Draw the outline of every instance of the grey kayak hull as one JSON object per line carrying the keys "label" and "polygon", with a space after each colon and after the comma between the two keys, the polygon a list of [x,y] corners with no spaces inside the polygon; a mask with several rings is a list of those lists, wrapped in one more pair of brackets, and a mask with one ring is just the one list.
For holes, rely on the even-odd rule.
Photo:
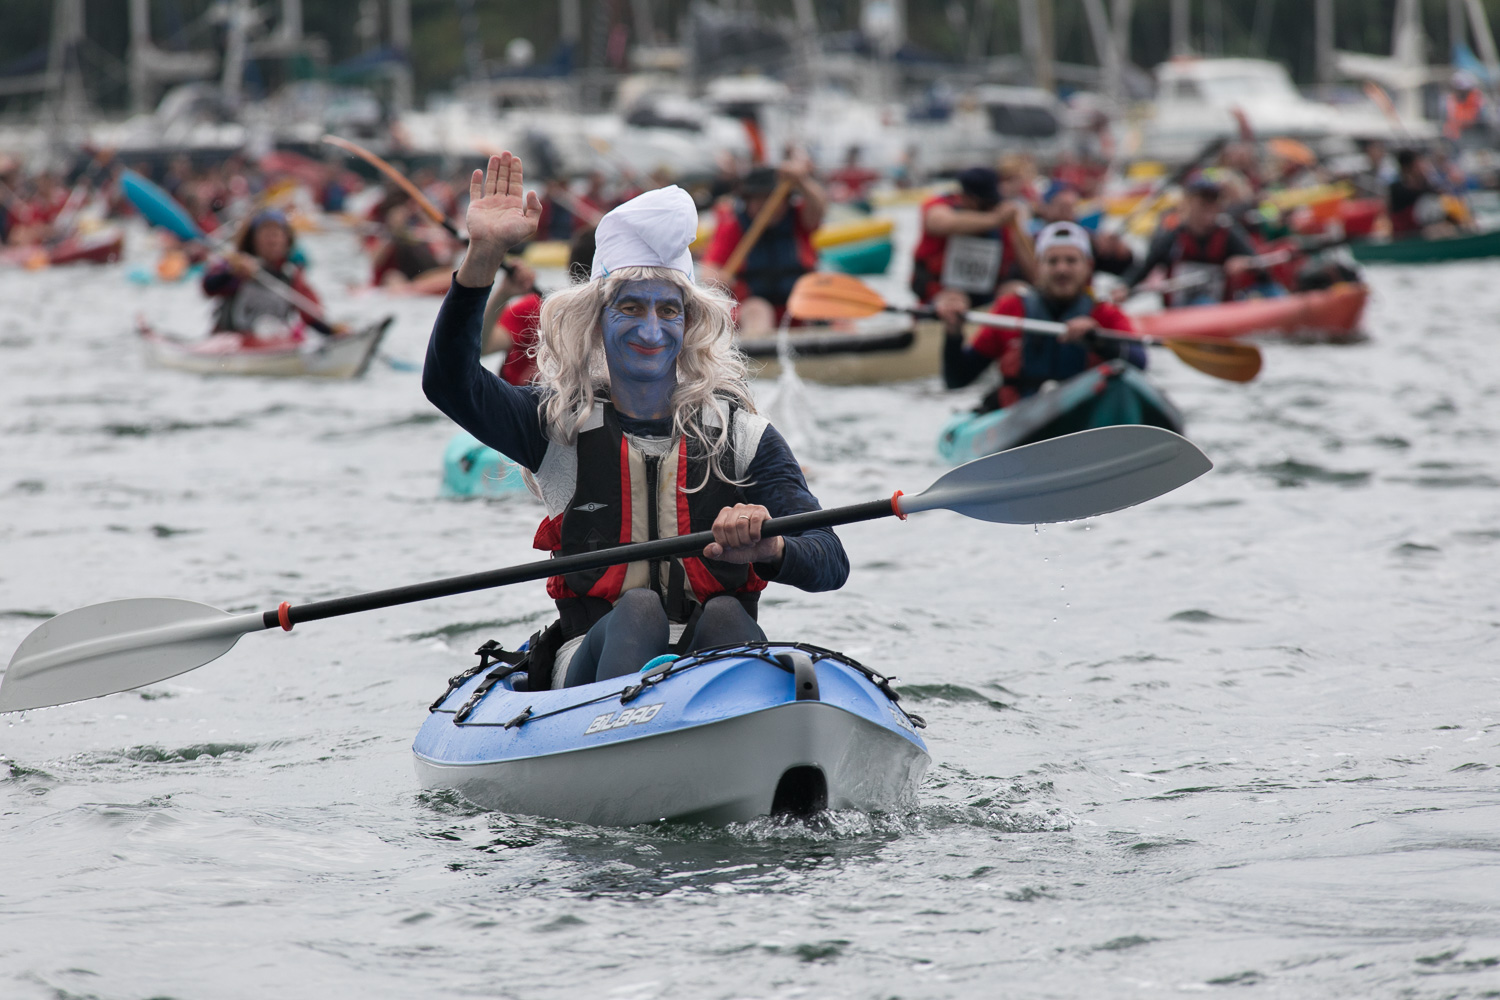
{"label": "grey kayak hull", "polygon": [[826,808],[875,812],[899,811],[914,806],[917,788],[930,759],[915,743],[854,713],[819,701],[797,701],[710,723],[619,742],[515,760],[459,764],[441,763],[416,755],[417,778],[425,788],[454,789],[482,808],[609,826],[626,826],[663,820],[719,825],[746,821],[771,813],[784,778],[793,784],[826,784]]}

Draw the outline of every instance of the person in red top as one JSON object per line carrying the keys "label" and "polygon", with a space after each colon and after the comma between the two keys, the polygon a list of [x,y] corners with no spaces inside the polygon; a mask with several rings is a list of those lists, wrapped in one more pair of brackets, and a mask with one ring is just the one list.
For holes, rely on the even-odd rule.
{"label": "person in red top", "polygon": [[1019,201],[1002,202],[998,174],[992,169],[977,166],[959,173],[960,192],[931,198],[921,208],[923,232],[915,251],[911,288],[921,302],[963,312],[976,303],[988,303],[999,295],[1003,286],[1011,281],[1032,279],[1014,245],[1017,227],[1024,221]]}
{"label": "person in red top", "polygon": [[865,202],[873,185],[880,179],[880,174],[860,164],[860,150],[858,146],[850,146],[847,152],[845,163],[842,167],[830,174],[828,179],[833,200],[839,202]]}
{"label": "person in red top", "polygon": [[1478,131],[1482,139],[1484,102],[1475,77],[1470,73],[1461,70],[1454,73],[1450,82],[1450,91],[1446,94],[1443,107],[1444,126],[1442,135],[1451,142],[1458,143],[1471,131]]}
{"label": "person in red top", "polygon": [[30,191],[12,203],[11,231],[8,238],[14,245],[25,245],[44,242],[53,236],[53,224],[67,200],[68,192],[51,173],[44,172],[37,175],[30,185]]}
{"label": "person in red top", "polygon": [[[481,352],[486,354],[504,350],[507,354],[498,371],[500,378],[511,385],[522,386],[532,382],[537,372],[535,356],[543,295],[534,288],[535,275],[525,263],[517,262],[504,281],[497,285],[486,308],[484,327],[488,332]],[[570,244],[569,276],[575,282],[588,280],[595,251],[595,229],[591,226],[576,233]],[[498,309],[498,319],[490,319]]]}
{"label": "person in red top", "polygon": [[1006,295],[993,303],[991,313],[1067,324],[1068,332],[1058,336],[997,327],[982,327],[969,345],[962,343],[963,310],[945,304],[937,310],[946,327],[943,361],[944,382],[949,389],[968,386],[993,363],[998,366],[1003,383],[981,401],[981,412],[1007,407],[1038,391],[1047,382],[1066,380],[1110,359],[1120,358],[1143,370],[1148,364],[1144,345],[1096,337],[1099,330],[1133,333],[1131,319],[1114,304],[1095,298],[1090,287],[1093,270],[1092,247],[1088,232],[1074,222],[1056,222],[1043,229],[1036,241],[1038,271],[1035,289]]}
{"label": "person in red top", "polygon": [[[702,260],[701,279],[730,287],[741,306],[738,319],[741,331],[763,334],[775,329],[796,279],[816,268],[817,256],[810,235],[823,223],[827,200],[823,189],[813,177],[811,164],[804,159],[792,159],[779,168],[759,167],[751,170],[741,182],[738,200],[720,203],[717,211],[718,225]],[[722,270],[777,186],[783,180],[791,185],[791,194],[774,214],[734,276]]]}

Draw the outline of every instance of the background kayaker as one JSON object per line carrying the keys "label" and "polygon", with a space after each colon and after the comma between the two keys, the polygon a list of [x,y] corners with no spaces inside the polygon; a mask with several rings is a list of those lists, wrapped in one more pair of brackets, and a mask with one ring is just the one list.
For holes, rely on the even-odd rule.
{"label": "background kayaker", "polygon": [[[1104,233],[1086,228],[1091,242],[1095,271],[1119,275],[1127,271],[1134,262],[1134,254],[1129,245],[1117,234]],[[1038,213],[1043,225],[1054,222],[1078,222],[1077,214],[1080,201],[1080,194],[1077,188],[1065,183],[1054,183],[1043,197]]]}
{"label": "background kayaker", "polygon": [[1094,336],[1100,329],[1128,333],[1134,332],[1130,318],[1112,303],[1095,298],[1090,287],[1093,271],[1092,247],[1088,232],[1072,221],[1049,224],[1036,238],[1038,273],[1035,288],[999,298],[989,310],[997,314],[1066,323],[1069,332],[1056,336],[983,326],[967,346],[962,341],[963,310],[946,303],[937,308],[946,328],[942,371],[947,388],[961,388],[974,382],[993,362],[999,369],[1003,383],[981,401],[981,412],[1006,407],[1038,391],[1045,382],[1065,380],[1109,359],[1120,358],[1143,370],[1148,362],[1144,346]]}
{"label": "background kayaker", "polygon": [[[774,329],[782,317],[788,296],[797,279],[816,268],[818,258],[810,238],[824,220],[828,197],[812,174],[812,164],[803,157],[791,157],[778,168],[760,167],[751,170],[740,183],[738,200],[719,203],[717,227],[702,260],[702,279],[729,287],[740,303],[739,322],[741,330],[751,335],[764,334]],[[781,180],[791,184],[792,189],[781,207],[777,209],[732,281],[722,270]]]}
{"label": "background kayaker", "polygon": [[1420,149],[1401,149],[1397,155],[1398,175],[1387,190],[1387,208],[1391,236],[1395,238],[1419,237],[1429,239],[1450,237],[1457,234],[1457,230],[1444,205],[1440,189],[1435,181],[1426,155]]}
{"label": "background kayaker", "polygon": [[295,246],[295,236],[286,216],[278,210],[268,209],[255,214],[242,231],[236,243],[236,250],[208,267],[202,279],[202,290],[206,295],[220,301],[215,313],[214,330],[252,334],[269,320],[282,327],[291,326],[299,315],[311,324],[318,318],[300,310],[283,295],[253,279],[258,267],[282,284],[315,303],[319,302],[317,294],[306,281],[301,266],[292,262]]}
{"label": "background kayaker", "polygon": [[406,192],[396,189],[385,198],[372,214],[384,228],[385,239],[372,258],[372,284],[381,287],[400,286],[419,281],[430,275],[440,274],[446,278],[445,259],[449,259],[446,246],[435,246],[425,230],[424,219],[415,203]]}
{"label": "background kayaker", "polygon": [[1458,147],[1484,148],[1487,144],[1488,132],[1487,112],[1483,95],[1474,74],[1464,70],[1458,70],[1450,77],[1450,86],[1443,103],[1443,137]]}
{"label": "background kayaker", "polygon": [[1234,280],[1245,273],[1254,249],[1245,232],[1221,211],[1222,187],[1211,180],[1199,177],[1188,185],[1180,224],[1159,232],[1153,239],[1145,257],[1123,274],[1115,295],[1120,302],[1157,267],[1164,268],[1167,280],[1198,278],[1196,282],[1166,296],[1168,305],[1175,306],[1227,301],[1231,298]]}
{"label": "background kayaker", "polygon": [[1013,244],[1018,227],[1026,223],[1026,214],[1021,199],[1002,201],[999,174],[988,167],[974,167],[959,173],[960,192],[931,198],[921,206],[922,236],[915,249],[911,288],[921,302],[960,312],[993,300],[1011,288],[1003,287],[1013,282],[1032,280]]}
{"label": "background kayaker", "polygon": [[771,580],[813,591],[837,589],[848,577],[848,559],[831,529],[787,537],[761,538],[760,527],[770,517],[818,509],[796,459],[780,434],[757,412],[745,382],[744,360],[732,347],[732,299],[693,282],[690,247],[698,219],[691,197],[675,185],[646,193],[612,211],[600,222],[590,281],[547,295],[541,308],[536,381],[517,388],[479,364],[482,315],[490,284],[507,250],[533,236],[541,207],[534,193],[522,196],[522,164],[507,152],[473,175],[467,222],[471,244],[435,322],[423,374],[423,389],[435,405],[476,437],[528,469],[548,510],[533,544],[563,554],[711,528],[715,539],[699,557],[663,560],[552,578],[547,586],[561,617],[540,640],[532,675],[540,685],[546,655],[556,655],[553,683],[583,683],[631,672],[656,655],[765,638],[755,619],[759,592]]}
{"label": "background kayaker", "polygon": [[[484,328],[488,332],[481,352],[487,354],[503,350],[507,353],[498,373],[501,378],[512,385],[526,385],[536,374],[536,348],[542,296],[534,287],[535,275],[529,266],[518,260],[492,295],[486,310]],[[589,226],[576,233],[570,241],[568,272],[573,282],[587,281],[595,250],[595,227]],[[497,310],[499,315],[493,323],[489,321],[491,310]]]}

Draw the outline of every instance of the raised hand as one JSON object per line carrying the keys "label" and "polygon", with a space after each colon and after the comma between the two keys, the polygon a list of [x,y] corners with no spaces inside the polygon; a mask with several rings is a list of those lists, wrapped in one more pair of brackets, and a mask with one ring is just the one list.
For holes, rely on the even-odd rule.
{"label": "raised hand", "polygon": [[505,254],[510,248],[531,238],[536,232],[542,206],[534,192],[522,193],[522,160],[506,152],[490,158],[486,171],[473,171],[470,187],[470,204],[465,218],[471,244],[457,275],[459,282],[470,287],[481,287],[491,284]]}

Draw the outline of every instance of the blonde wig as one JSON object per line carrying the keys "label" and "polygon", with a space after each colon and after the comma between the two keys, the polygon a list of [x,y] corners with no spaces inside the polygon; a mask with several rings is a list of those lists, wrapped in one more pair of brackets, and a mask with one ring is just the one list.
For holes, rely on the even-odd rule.
{"label": "blonde wig", "polygon": [[[729,403],[753,413],[756,409],[747,384],[746,358],[734,345],[733,299],[716,288],[701,287],[678,270],[660,267],[622,267],[597,280],[575,285],[547,296],[541,308],[536,356],[538,370],[536,380],[543,392],[542,417],[544,432],[557,443],[574,444],[598,397],[609,393],[609,374],[603,346],[602,313],[628,280],[668,281],[681,289],[685,311],[683,344],[676,362],[676,386],[672,395],[673,435],[686,438],[693,454],[706,458],[710,474],[730,483],[744,485],[732,477],[733,463],[723,459],[732,446]],[[712,427],[703,418],[709,411],[718,415]],[[703,488],[706,480],[688,491]]]}

